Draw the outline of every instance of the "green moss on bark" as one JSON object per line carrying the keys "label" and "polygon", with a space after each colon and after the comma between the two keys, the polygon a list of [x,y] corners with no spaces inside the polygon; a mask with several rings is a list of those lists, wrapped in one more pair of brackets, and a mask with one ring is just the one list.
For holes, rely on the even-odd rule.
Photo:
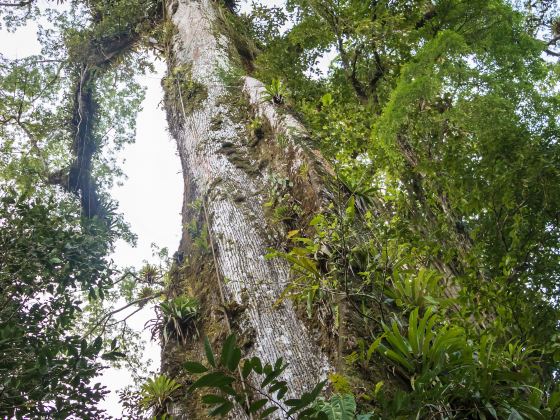
{"label": "green moss on bark", "polygon": [[208,91],[205,85],[193,79],[191,66],[187,65],[179,65],[172,68],[162,82],[163,87],[167,98],[173,101],[178,107],[183,109],[185,115],[191,115],[195,110],[199,108],[202,102],[208,98]]}

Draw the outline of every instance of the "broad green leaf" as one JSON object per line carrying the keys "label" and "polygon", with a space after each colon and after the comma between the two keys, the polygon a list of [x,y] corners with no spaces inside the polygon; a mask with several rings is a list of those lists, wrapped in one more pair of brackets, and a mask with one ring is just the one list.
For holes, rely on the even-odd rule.
{"label": "broad green leaf", "polygon": [[190,387],[190,389],[193,389],[205,387],[214,387],[229,386],[235,379],[220,372],[213,372],[206,374],[201,377],[194,382]]}
{"label": "broad green leaf", "polygon": [[211,410],[208,414],[213,417],[216,416],[225,416],[231,411],[234,406],[231,402],[228,401],[224,403]]}
{"label": "broad green leaf", "polygon": [[261,414],[260,418],[263,419],[265,418],[279,409],[280,408],[276,406],[272,406],[267,408],[261,413]]}
{"label": "broad green leaf", "polygon": [[268,399],[261,399],[252,403],[249,408],[249,412],[251,413],[255,413],[265,406],[268,402]]}
{"label": "broad green leaf", "polygon": [[253,370],[253,366],[250,360],[245,360],[243,364],[242,372],[242,376],[243,378],[247,378],[252,371]]}
{"label": "broad green leaf", "polygon": [[241,359],[241,350],[237,347],[232,350],[232,351],[228,360],[228,364],[227,366],[230,371],[234,372],[237,368]]}
{"label": "broad green leaf", "polygon": [[325,401],[318,405],[319,410],[326,415],[329,420],[355,420],[356,405],[354,397],[350,394],[344,395],[337,395],[332,395],[331,400]]}
{"label": "broad green leaf", "polygon": [[196,362],[188,361],[183,364],[183,366],[188,372],[197,374],[198,373],[203,373],[207,371],[208,370],[205,366],[200,363]]}
{"label": "broad green leaf", "polygon": [[204,339],[204,344],[205,352],[207,360],[211,366],[215,368],[216,364],[213,351],[207,336]]}
{"label": "broad green leaf", "polygon": [[230,334],[226,339],[223,344],[220,360],[221,365],[229,368],[230,360],[232,359],[235,347],[236,342],[236,338],[234,334]]}

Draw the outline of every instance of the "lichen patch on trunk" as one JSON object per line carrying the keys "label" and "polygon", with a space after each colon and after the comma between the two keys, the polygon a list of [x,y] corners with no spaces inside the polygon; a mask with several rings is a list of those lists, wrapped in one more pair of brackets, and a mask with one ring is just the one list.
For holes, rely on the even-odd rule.
{"label": "lichen patch on trunk", "polygon": [[[277,145],[271,119],[252,106],[250,95],[241,88],[224,81],[231,64],[228,38],[216,31],[215,22],[217,18],[214,4],[210,0],[192,1],[185,0],[170,8],[169,12],[177,30],[173,43],[170,73],[183,76],[184,81],[170,84],[166,99],[170,131],[177,142],[183,168],[185,185],[184,225],[192,218],[201,217],[191,204],[201,202],[208,217],[207,229],[212,238],[217,265],[208,254],[196,260],[205,267],[213,266],[213,270],[201,269],[200,273],[184,276],[180,284],[201,299],[205,318],[199,327],[217,341],[226,334],[222,317],[226,316],[240,337],[247,356],[259,356],[264,362],[273,362],[282,357],[289,365],[284,374],[291,393],[297,395],[309,390],[331,370],[329,362],[310,331],[298,316],[290,300],[274,306],[289,281],[290,269],[286,261],[265,259],[265,255],[278,237],[278,229],[265,211],[271,176],[310,176],[302,168],[302,155],[294,145],[284,151]],[[297,179],[292,190],[301,189],[300,196],[308,195],[314,207],[319,206],[321,189],[313,190],[316,183],[305,181],[300,189]],[[194,262],[195,242],[187,228],[182,243],[184,253]],[[185,110],[184,98],[193,90],[199,93],[190,95],[197,105]],[[189,355],[201,354],[201,342],[194,342],[188,351]],[[215,304],[219,295],[218,282],[222,284],[226,301]],[[257,117],[267,121],[260,127],[250,123]],[[164,350],[162,356],[164,366],[170,359]],[[185,408],[197,404],[186,402]],[[200,295],[211,294],[211,298]]]}

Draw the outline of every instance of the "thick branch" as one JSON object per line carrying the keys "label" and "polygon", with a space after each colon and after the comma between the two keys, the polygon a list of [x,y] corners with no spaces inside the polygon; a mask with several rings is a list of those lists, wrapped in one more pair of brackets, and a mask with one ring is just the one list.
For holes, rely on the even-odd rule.
{"label": "thick branch", "polygon": [[72,152],[74,159],[69,167],[49,175],[48,179],[50,183],[59,185],[68,191],[79,195],[83,212],[86,217],[103,216],[100,199],[95,181],[92,175],[92,161],[99,142],[94,135],[95,121],[97,106],[95,99],[95,82],[100,75],[114,60],[132,47],[139,37],[137,33],[132,32],[130,34],[98,42],[91,40],[87,47],[86,57],[79,68],[79,74],[75,76],[73,110],[72,111],[71,128],[73,135]]}

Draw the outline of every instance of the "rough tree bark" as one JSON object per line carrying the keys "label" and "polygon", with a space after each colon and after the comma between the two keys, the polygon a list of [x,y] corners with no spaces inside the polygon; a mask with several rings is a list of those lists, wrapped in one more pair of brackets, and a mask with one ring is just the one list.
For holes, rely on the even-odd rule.
{"label": "rough tree bark", "polygon": [[[284,261],[265,259],[265,255],[286,232],[266,214],[264,207],[271,179],[284,179],[289,187],[292,199],[300,203],[301,215],[310,214],[320,209],[324,199],[323,176],[329,171],[318,153],[305,146],[305,132],[295,119],[262,100],[264,88],[260,82],[250,77],[243,78],[241,84],[232,87],[227,75],[240,60],[232,42],[224,33],[220,10],[212,0],[176,0],[168,4],[167,11],[176,31],[170,43],[168,76],[164,79],[165,101],[170,131],[176,140],[183,168],[185,191],[183,214],[183,226],[191,225],[191,229],[185,229],[179,255],[185,254],[185,264],[193,264],[195,251],[191,220],[198,221],[199,230],[207,229],[212,239],[218,273],[191,268],[191,276],[183,274],[176,280],[176,293],[185,293],[188,289],[207,305],[223,306],[231,318],[234,306],[242,315],[231,321],[249,356],[256,355],[271,363],[281,356],[289,365],[284,375],[294,396],[310,389],[330,371],[330,363],[311,333],[298,316],[291,302],[275,303],[289,280],[289,265]],[[171,370],[185,350],[166,346],[162,351],[163,370]],[[226,328],[223,322],[217,327],[207,319],[202,326],[206,334],[223,337]],[[247,127],[251,119],[261,121],[267,134],[251,134]],[[203,414],[188,412],[189,408],[174,407],[174,414],[194,418]],[[215,266],[211,252],[205,253],[200,264]],[[191,343],[189,351],[201,354],[201,343]],[[205,317],[220,317],[206,308]],[[220,301],[221,286],[225,301]]]}

